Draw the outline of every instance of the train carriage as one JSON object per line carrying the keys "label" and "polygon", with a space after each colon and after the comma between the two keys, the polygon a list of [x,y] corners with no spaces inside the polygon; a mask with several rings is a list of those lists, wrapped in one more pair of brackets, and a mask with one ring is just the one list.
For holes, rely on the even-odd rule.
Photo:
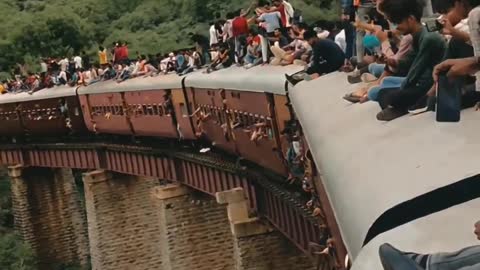
{"label": "train carriage", "polygon": [[171,75],[161,75],[156,77],[136,78],[119,83],[112,81],[99,82],[84,88],[79,89],[79,97],[84,113],[85,121],[89,130],[96,133],[118,134],[151,137],[178,138],[180,136],[186,139],[196,139],[188,114],[187,102],[182,85],[182,77],[173,74]]}
{"label": "train carriage", "polygon": [[292,74],[301,71],[303,67],[293,65],[288,67],[272,66],[260,66],[247,70],[240,67],[233,67],[208,74],[197,73],[187,76],[185,86],[194,92],[194,102],[195,106],[192,110],[200,112],[194,116],[196,122],[202,121],[201,117],[210,116],[203,120],[201,127],[210,141],[214,141],[216,146],[240,155],[247,159],[281,174],[286,173],[283,161],[281,132],[285,127],[286,123],[292,118],[287,106],[288,101],[286,94],[285,73]]}
{"label": "train carriage", "polygon": [[354,90],[356,86],[348,85],[345,74],[333,73],[312,81],[299,83],[290,93],[295,111],[304,129],[306,138],[322,176],[322,181],[332,205],[344,242],[353,261],[353,269],[382,269],[378,254],[379,246],[384,243],[389,243],[402,250],[423,253],[451,251],[476,243],[472,230],[474,222],[480,219],[478,214],[480,195],[478,155],[480,148],[478,141],[478,114],[472,109],[463,111],[461,123],[436,123],[434,113],[406,116],[387,123],[378,122],[374,117],[381,108],[374,102],[353,106],[342,99],[343,95]]}
{"label": "train carriage", "polygon": [[17,93],[8,93],[0,96],[0,134],[9,137],[23,137],[26,135],[33,137],[54,135],[59,136],[68,135],[74,133],[78,134],[86,132],[82,114],[76,94],[76,87],[60,86],[52,88],[39,90],[33,94],[29,94],[25,92]]}

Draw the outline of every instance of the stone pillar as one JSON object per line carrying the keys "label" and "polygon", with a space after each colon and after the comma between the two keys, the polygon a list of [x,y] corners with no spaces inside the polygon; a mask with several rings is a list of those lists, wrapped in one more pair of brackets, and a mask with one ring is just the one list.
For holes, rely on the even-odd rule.
{"label": "stone pillar", "polygon": [[161,253],[161,233],[156,215],[156,211],[149,197],[152,188],[158,184],[158,180],[150,178],[115,174],[101,170],[84,174],[85,194],[90,245],[90,251],[92,255],[92,270],[140,270],[163,269]]}
{"label": "stone pillar", "polygon": [[154,200],[158,210],[160,223],[162,240],[160,241],[162,248],[164,267],[163,269],[174,270],[199,270],[222,269],[228,270],[234,269],[233,248],[233,244],[228,221],[226,207],[218,204],[211,198],[207,198],[197,199],[189,195],[189,190],[185,187],[178,184],[172,184],[162,187],[156,187],[153,191]]}
{"label": "stone pillar", "polygon": [[231,231],[234,241],[234,250],[235,270],[288,270],[292,269],[305,270],[315,269],[311,260],[290,243],[287,239],[257,218],[253,218],[249,216],[248,207],[248,203],[242,188],[236,188],[231,190],[217,193],[216,197],[218,204],[227,204],[228,215]]}
{"label": "stone pillar", "polygon": [[18,166],[9,167],[9,174],[11,181],[13,209],[16,229],[26,242],[32,247],[38,258],[40,269],[50,269],[57,265],[77,264],[82,265],[88,265],[89,249],[84,208],[79,196],[71,170],[67,169],[25,168]]}

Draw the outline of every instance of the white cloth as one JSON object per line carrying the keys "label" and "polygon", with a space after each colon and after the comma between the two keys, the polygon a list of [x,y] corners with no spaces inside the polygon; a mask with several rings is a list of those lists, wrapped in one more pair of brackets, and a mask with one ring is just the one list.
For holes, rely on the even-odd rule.
{"label": "white cloth", "polygon": [[335,37],[335,43],[341,48],[344,53],[346,52],[346,38],[345,31],[343,28]]}
{"label": "white cloth", "polygon": [[75,56],[73,60],[74,60],[75,64],[75,68],[78,69],[82,68],[82,58],[79,56]]}
{"label": "white cloth", "polygon": [[223,40],[225,43],[228,39],[233,37],[233,32],[232,23],[233,19],[229,20],[227,20],[223,27],[223,31],[225,35],[224,34]]}
{"label": "white cloth", "polygon": [[45,62],[41,62],[40,66],[41,64],[41,71],[42,73],[46,73],[48,71],[48,67],[46,63]]}
{"label": "white cloth", "polygon": [[[471,42],[474,49],[474,54],[477,58],[478,57],[480,56],[480,7],[477,7],[471,11],[468,18],[468,22]],[[480,91],[480,71],[475,74],[476,78],[476,91]]]}
{"label": "white cloth", "polygon": [[65,81],[66,83],[67,79],[66,71],[62,70],[59,75],[59,78],[63,78]]}
{"label": "white cloth", "polygon": [[218,43],[217,34],[215,27],[215,25],[212,25],[209,30],[210,40],[210,46],[214,45],[212,44],[216,44]]}
{"label": "white cloth", "polygon": [[60,60],[58,64],[60,65],[61,71],[66,71],[69,63],[69,61],[66,57],[65,59]]}
{"label": "white cloth", "polygon": [[291,4],[288,2],[284,0],[283,2],[286,18],[287,22],[286,23],[286,27],[290,27],[291,25],[290,21],[294,16],[294,10]]}

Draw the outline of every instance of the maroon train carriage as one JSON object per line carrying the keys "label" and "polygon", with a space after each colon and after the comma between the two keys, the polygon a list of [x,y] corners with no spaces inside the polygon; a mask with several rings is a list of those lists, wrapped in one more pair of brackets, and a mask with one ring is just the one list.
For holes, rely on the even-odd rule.
{"label": "maroon train carriage", "polygon": [[291,65],[287,67],[271,66],[266,67],[260,66],[247,70],[243,68],[233,67],[208,74],[197,72],[187,76],[185,80],[188,95],[193,100],[194,124],[197,133],[204,133],[210,141],[214,142],[215,146],[239,155],[262,166],[284,175],[286,170],[283,158],[287,150],[287,143],[280,133],[285,127],[287,122],[292,119],[287,105],[285,73],[292,74],[301,71],[303,67]]}
{"label": "maroon train carriage", "polygon": [[76,87],[60,86],[52,88],[39,90],[31,95],[25,92],[15,94],[13,93],[8,93],[0,96],[0,135],[11,138],[27,136],[36,137],[44,137],[51,136],[60,137],[66,135],[83,133],[87,131],[84,124],[82,112],[76,94]]}
{"label": "maroon train carriage", "polygon": [[114,81],[100,82],[78,90],[79,97],[86,125],[89,130],[96,133],[129,135],[151,137],[196,139],[190,119],[187,107],[187,103],[182,86],[182,78],[175,74],[144,78],[142,77],[127,80],[121,83]]}

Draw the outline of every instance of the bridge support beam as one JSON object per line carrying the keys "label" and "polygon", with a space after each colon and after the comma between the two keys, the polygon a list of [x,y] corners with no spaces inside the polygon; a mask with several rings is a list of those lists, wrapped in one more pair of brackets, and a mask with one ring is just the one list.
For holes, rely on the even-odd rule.
{"label": "bridge support beam", "polygon": [[222,269],[234,269],[233,244],[228,221],[226,207],[218,204],[210,197],[193,192],[184,186],[177,184],[168,185],[154,188],[152,192],[154,201],[157,206],[162,239],[160,242],[162,247],[163,263],[163,269],[170,270],[181,270],[194,269],[199,270]]}
{"label": "bridge support beam", "polygon": [[158,184],[159,180],[148,177],[143,177],[115,174],[102,170],[99,170],[84,174],[83,179],[85,186],[85,194],[92,266],[93,270],[133,269],[137,270],[148,269],[163,269],[160,245],[161,241],[156,211],[149,198],[151,189]]}
{"label": "bridge support beam", "polygon": [[233,238],[234,246],[235,270],[286,270],[293,269],[306,270],[315,269],[311,260],[297,249],[291,246],[293,245],[279,233],[269,226],[261,222],[258,218],[250,217],[248,210],[248,203],[242,187],[217,193],[216,197],[218,204],[227,204],[228,217]]}
{"label": "bridge support beam", "polygon": [[85,210],[80,198],[71,169],[65,169],[35,168],[33,167],[27,168],[17,165],[8,168],[11,183],[14,217],[16,230],[32,248],[38,257],[40,269],[51,269],[55,266],[71,264],[87,265],[89,253],[85,214]]}

